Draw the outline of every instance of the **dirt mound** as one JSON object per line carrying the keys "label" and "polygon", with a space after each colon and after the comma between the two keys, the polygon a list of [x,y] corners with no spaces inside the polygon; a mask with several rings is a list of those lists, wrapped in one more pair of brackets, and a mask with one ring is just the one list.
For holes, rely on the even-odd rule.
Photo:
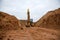
{"label": "dirt mound", "polygon": [[48,28],[56,29],[60,29],[60,8],[53,11],[50,11],[40,19],[38,19],[40,20],[36,22],[35,25],[36,26]]}
{"label": "dirt mound", "polygon": [[0,30],[11,30],[18,29],[20,27],[18,22],[19,22],[17,18],[13,16],[3,12],[0,12]]}

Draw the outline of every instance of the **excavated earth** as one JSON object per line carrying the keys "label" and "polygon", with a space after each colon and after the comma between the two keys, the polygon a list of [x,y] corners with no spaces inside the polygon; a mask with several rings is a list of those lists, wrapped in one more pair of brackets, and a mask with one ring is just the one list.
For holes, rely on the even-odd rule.
{"label": "excavated earth", "polygon": [[[34,27],[26,27],[23,25],[21,25],[21,23],[16,17],[3,12],[0,12],[0,40],[60,40],[60,30],[57,30],[56,31],[56,27],[54,27],[53,25],[52,27],[48,26],[50,28],[48,28],[43,25],[44,26],[41,25],[40,27],[40,22],[41,22],[40,20],[38,24],[38,22],[36,22]],[[57,26],[58,28],[57,29],[59,29],[60,29],[60,28],[60,26],[59,25]],[[52,18],[53,18],[53,17],[52,16]],[[43,18],[42,17],[42,19],[43,19]],[[54,20],[54,22],[55,22],[55,21]],[[43,21],[43,23],[44,23],[44,22]],[[51,25],[51,24],[50,23],[50,25]]]}
{"label": "excavated earth", "polygon": [[35,26],[46,28],[58,30],[60,30],[60,8],[57,9],[52,11],[47,12],[44,16],[35,23]]}
{"label": "excavated earth", "polygon": [[0,40],[60,40],[60,32],[56,30],[49,29],[36,27],[32,27],[28,28],[24,28],[23,30],[12,30],[4,31],[0,31],[1,35],[0,36]]}

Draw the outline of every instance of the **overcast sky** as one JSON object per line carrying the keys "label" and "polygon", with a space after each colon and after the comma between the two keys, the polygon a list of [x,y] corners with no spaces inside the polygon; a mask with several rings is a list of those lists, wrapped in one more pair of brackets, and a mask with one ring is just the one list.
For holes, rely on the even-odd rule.
{"label": "overcast sky", "polygon": [[30,11],[30,15],[33,20],[36,21],[41,18],[44,14],[46,14],[47,11],[53,10],[59,8],[60,8],[60,0],[0,0],[0,11],[2,11],[8,13],[12,15],[14,15],[19,19],[27,19],[27,10],[29,7]]}

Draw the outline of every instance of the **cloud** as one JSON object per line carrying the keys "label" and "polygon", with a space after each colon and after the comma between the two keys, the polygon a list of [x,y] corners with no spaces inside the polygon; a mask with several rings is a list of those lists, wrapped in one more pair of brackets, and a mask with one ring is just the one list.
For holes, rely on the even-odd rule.
{"label": "cloud", "polygon": [[46,12],[60,7],[60,0],[4,0],[0,1],[1,2],[2,2],[2,6],[1,4],[0,2],[0,5],[3,7],[1,7],[0,11],[3,11],[8,13],[14,15],[20,19],[26,19],[27,17],[27,13],[26,15],[28,7],[30,9],[31,17],[32,19],[33,17],[34,21],[36,21],[42,17]]}

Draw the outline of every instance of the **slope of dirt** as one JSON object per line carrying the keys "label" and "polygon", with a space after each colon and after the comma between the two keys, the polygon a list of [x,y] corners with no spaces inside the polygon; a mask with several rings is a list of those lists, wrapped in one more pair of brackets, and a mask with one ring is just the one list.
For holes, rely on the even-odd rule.
{"label": "slope of dirt", "polygon": [[60,29],[60,8],[53,11],[50,11],[40,19],[35,23],[35,26],[48,28],[56,29]]}
{"label": "slope of dirt", "polygon": [[60,38],[60,34],[58,33],[59,31],[49,29],[36,27],[29,27],[31,28],[26,28],[23,30],[10,30],[6,32],[5,33],[5,34],[1,36],[2,38],[0,39],[5,40],[59,40]]}
{"label": "slope of dirt", "polygon": [[[4,35],[8,35],[6,33],[10,31],[11,32],[17,30],[21,29],[19,30],[23,29],[21,26],[20,22],[15,16],[9,15],[9,14],[4,12],[0,12],[0,40],[6,40],[3,38],[7,37]],[[8,38],[8,40],[9,40],[9,39]]]}
{"label": "slope of dirt", "polygon": [[21,25],[19,25],[19,22],[17,18],[13,16],[3,12],[0,12],[0,30],[14,30],[20,28]]}
{"label": "slope of dirt", "polygon": [[59,31],[50,29],[45,28],[33,27],[32,29],[32,26],[29,30],[29,32],[34,40],[59,40],[60,38],[60,36]]}

